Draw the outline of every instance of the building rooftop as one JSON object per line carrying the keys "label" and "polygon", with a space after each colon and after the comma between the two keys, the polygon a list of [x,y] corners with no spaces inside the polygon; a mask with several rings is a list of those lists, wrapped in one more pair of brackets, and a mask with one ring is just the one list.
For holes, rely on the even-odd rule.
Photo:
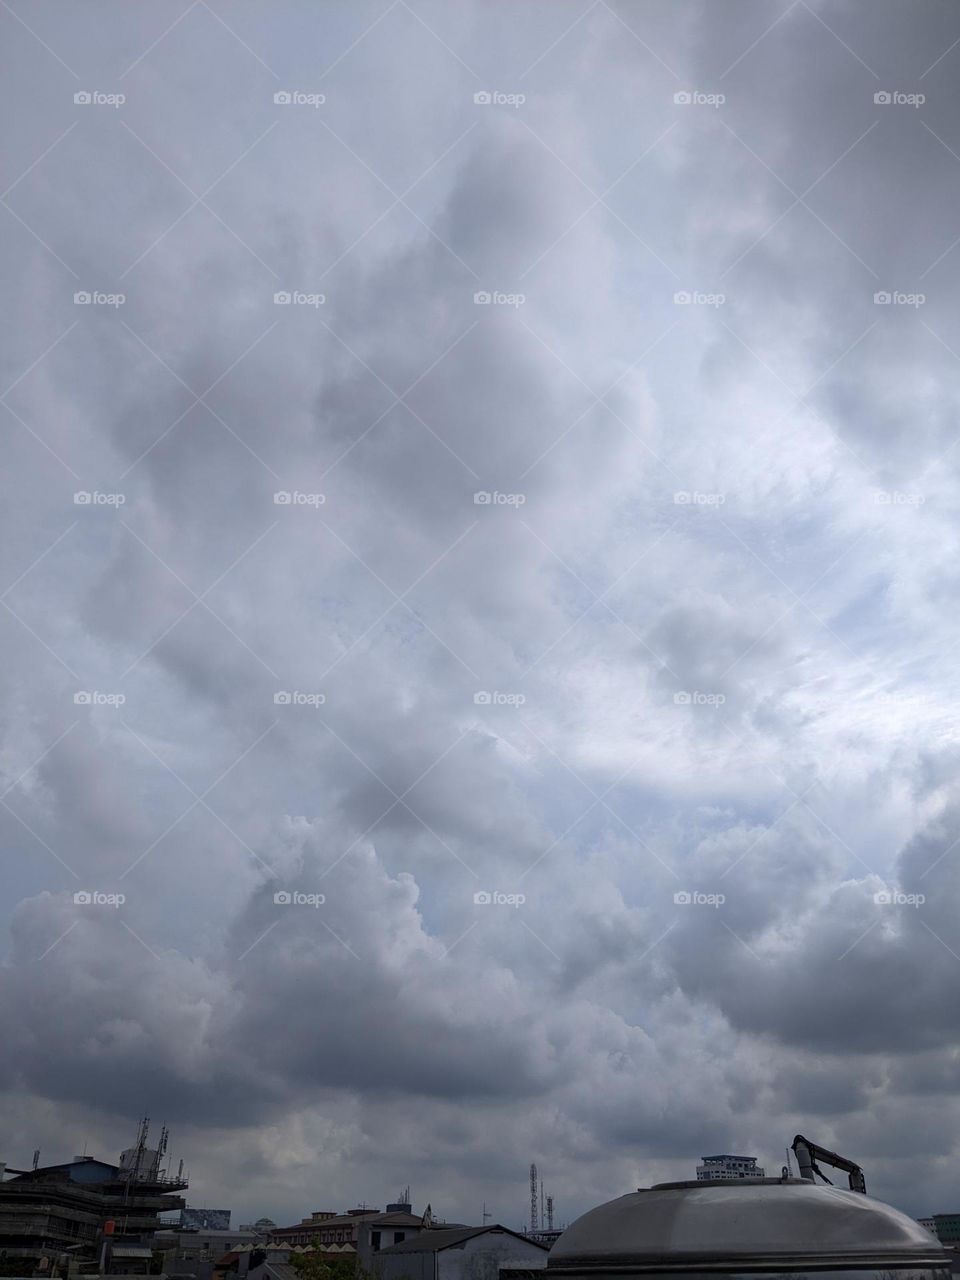
{"label": "building rooftop", "polygon": [[468,1240],[480,1235],[493,1233],[509,1235],[541,1248],[547,1253],[547,1246],[511,1230],[499,1224],[489,1224],[482,1227],[469,1227],[461,1226],[426,1230],[418,1236],[380,1250],[381,1254],[422,1253],[432,1253],[459,1246]]}
{"label": "building rooftop", "polygon": [[300,1280],[300,1272],[288,1263],[271,1263],[265,1262],[247,1273],[254,1276],[261,1274],[271,1280]]}
{"label": "building rooftop", "polygon": [[351,1226],[357,1222],[369,1222],[376,1226],[410,1226],[421,1225],[423,1220],[422,1215],[402,1211],[398,1212],[383,1212],[376,1210],[360,1210],[321,1218],[308,1217],[298,1223],[279,1229],[284,1231],[305,1230],[314,1229],[318,1231],[345,1226]]}
{"label": "building rooftop", "polygon": [[25,1170],[6,1167],[5,1183],[22,1183],[55,1180],[69,1181],[90,1186],[116,1185],[153,1186],[169,1190],[185,1189],[189,1185],[186,1179],[161,1173],[137,1172],[85,1155],[74,1160]]}

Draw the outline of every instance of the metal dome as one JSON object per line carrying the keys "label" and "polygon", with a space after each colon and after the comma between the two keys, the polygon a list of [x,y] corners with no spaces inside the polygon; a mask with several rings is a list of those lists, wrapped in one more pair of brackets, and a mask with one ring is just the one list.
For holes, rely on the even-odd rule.
{"label": "metal dome", "polygon": [[864,1280],[873,1273],[897,1271],[901,1280],[949,1280],[950,1256],[927,1230],[902,1212],[860,1193],[793,1178],[663,1184],[623,1196],[587,1212],[563,1233],[549,1256],[547,1271],[557,1277],[700,1276],[747,1274],[754,1280],[763,1275],[816,1271],[824,1278],[843,1276]]}

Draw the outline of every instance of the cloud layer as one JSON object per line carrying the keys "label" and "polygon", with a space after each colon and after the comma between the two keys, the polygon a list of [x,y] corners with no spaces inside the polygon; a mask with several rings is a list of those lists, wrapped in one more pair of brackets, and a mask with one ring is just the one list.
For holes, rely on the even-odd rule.
{"label": "cloud layer", "polygon": [[200,1200],[278,1219],[391,1198],[403,1183],[449,1218],[523,1221],[525,1166],[537,1160],[565,1218],[648,1180],[689,1175],[702,1152],[743,1148],[774,1169],[798,1128],[865,1160],[870,1188],[917,1214],[956,1207],[952,1116],[958,1076],[956,549],[960,140],[960,17],[945,5],[846,4],[529,4],[505,21],[497,5],[224,6],[215,0],[139,9],[101,0],[95,24],[54,1],[3,17],[9,43],[3,386],[7,499],[0,510],[5,670],[0,819],[8,940],[0,975],[0,1081],[16,1114],[0,1156],[18,1167],[37,1143],[53,1159],[85,1141],[108,1157],[144,1111],[169,1123]]}

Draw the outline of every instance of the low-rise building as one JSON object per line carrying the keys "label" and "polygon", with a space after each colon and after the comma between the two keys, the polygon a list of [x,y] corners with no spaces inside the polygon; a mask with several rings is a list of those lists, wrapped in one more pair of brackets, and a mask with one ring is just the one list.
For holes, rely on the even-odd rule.
{"label": "low-rise building", "polygon": [[722,1154],[713,1156],[703,1156],[701,1164],[697,1166],[696,1175],[698,1181],[735,1180],[746,1178],[762,1178],[766,1176],[763,1168],[758,1166],[756,1157],[739,1155]]}
{"label": "low-rise building", "polygon": [[342,1252],[354,1252],[362,1270],[369,1272],[373,1257],[383,1249],[401,1243],[427,1229],[431,1220],[428,1216],[411,1213],[411,1204],[400,1202],[387,1205],[385,1210],[362,1207],[339,1214],[331,1211],[317,1211],[293,1226],[274,1229],[272,1238],[293,1245],[313,1245],[319,1252],[333,1256]]}
{"label": "low-rise building", "polygon": [[547,1246],[498,1224],[481,1227],[429,1228],[412,1238],[381,1249],[373,1262],[373,1271],[378,1280],[494,1280],[502,1267],[538,1270],[546,1267],[548,1252]]}
{"label": "low-rise building", "polygon": [[919,1221],[937,1236],[941,1244],[948,1246],[960,1244],[960,1213],[949,1213],[945,1214],[935,1214]]}
{"label": "low-rise building", "polygon": [[156,1244],[164,1253],[180,1259],[199,1258],[217,1258],[229,1250],[242,1245],[252,1245],[259,1239],[254,1231],[228,1230],[213,1228],[196,1228],[190,1229],[168,1228],[157,1233]]}

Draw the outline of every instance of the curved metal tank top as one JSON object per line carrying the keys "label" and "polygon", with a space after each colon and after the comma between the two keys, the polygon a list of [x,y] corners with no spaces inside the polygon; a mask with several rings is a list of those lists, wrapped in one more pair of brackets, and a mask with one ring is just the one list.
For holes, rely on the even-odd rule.
{"label": "curved metal tank top", "polygon": [[950,1256],[923,1226],[891,1206],[860,1193],[793,1178],[669,1183],[619,1197],[584,1214],[563,1233],[548,1257],[547,1280],[600,1280],[636,1276],[648,1280],[704,1280],[719,1276],[740,1276],[754,1280],[814,1273],[823,1280],[950,1280]]}

